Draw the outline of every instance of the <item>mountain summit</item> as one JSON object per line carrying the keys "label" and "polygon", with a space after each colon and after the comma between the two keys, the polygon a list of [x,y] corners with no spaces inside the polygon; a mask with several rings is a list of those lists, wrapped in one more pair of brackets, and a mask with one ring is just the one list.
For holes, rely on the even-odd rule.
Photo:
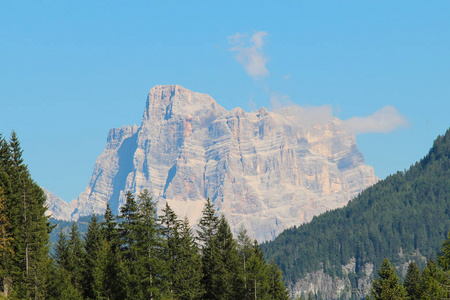
{"label": "mountain summit", "polygon": [[[126,126],[110,130],[104,151],[97,159],[92,177],[86,190],[73,202],[67,205],[72,219],[94,213],[103,214],[108,200],[115,213],[125,201],[125,194],[128,190],[135,193],[147,188],[161,206],[167,201],[180,217],[187,215],[191,222],[195,224],[200,216],[206,197],[211,199],[219,213],[225,214],[234,230],[244,225],[252,236],[260,241],[271,240],[284,229],[310,221],[312,217],[325,211],[343,206],[352,198],[378,180],[371,166],[365,166],[363,157],[357,149],[354,135],[341,128],[341,120],[335,118],[326,122],[300,122],[301,114],[296,119],[296,107],[270,112],[264,108],[248,113],[239,108],[228,111],[219,105],[209,95],[193,92],[178,85],[155,86],[149,92],[141,126]],[[59,218],[55,209],[54,216]]]}

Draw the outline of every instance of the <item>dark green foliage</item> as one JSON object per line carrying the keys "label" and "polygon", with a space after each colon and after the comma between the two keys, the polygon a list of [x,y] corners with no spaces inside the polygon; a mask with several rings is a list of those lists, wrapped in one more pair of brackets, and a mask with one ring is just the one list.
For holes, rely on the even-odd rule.
{"label": "dark green foliage", "polygon": [[2,253],[4,261],[0,276],[1,288],[0,292],[17,298],[43,298],[49,281],[51,262],[50,263],[48,242],[51,229],[48,219],[45,215],[46,210],[44,193],[38,185],[32,180],[22,157],[22,152],[16,133],[12,132],[9,143],[0,134],[0,186],[4,200],[3,204],[6,210],[1,213],[9,222],[4,235],[10,238],[9,252]]}
{"label": "dark green foliage", "polygon": [[[225,218],[218,219],[211,202],[207,201],[199,227],[200,250],[187,219],[180,221],[167,203],[158,222],[155,204],[147,190],[140,192],[137,202],[129,191],[126,195],[126,202],[116,220],[108,204],[102,221],[96,216],[82,217],[76,222],[66,222],[52,219],[54,225],[50,225],[46,212],[44,194],[37,184],[32,181],[22,158],[22,152],[14,132],[9,143],[0,137],[0,298],[17,299],[202,299],[235,299],[254,298],[256,294],[258,299],[286,299],[286,290],[281,279],[281,273],[274,264],[267,265],[258,244],[251,245],[248,236],[239,240],[246,245],[239,247]],[[53,255],[49,255],[49,234],[54,227],[58,229],[54,236]]]}
{"label": "dark green foliage", "polygon": [[133,195],[128,191],[126,195],[126,200],[125,205],[121,207],[119,217],[121,221],[119,224],[119,234],[121,241],[121,245],[120,249],[122,254],[122,257],[129,263],[133,262],[136,258],[136,254],[134,251],[138,238],[136,229],[138,221],[138,207]]}
{"label": "dark green foliage", "polygon": [[406,274],[404,282],[404,285],[407,292],[408,297],[412,300],[421,299],[423,292],[422,274],[419,268],[415,262],[411,262],[408,266],[407,274]]}
{"label": "dark green foliage", "polygon": [[179,299],[201,299],[204,292],[201,284],[202,272],[201,257],[191,229],[187,217],[181,224],[179,229],[179,239],[177,251],[178,255],[176,273],[174,280],[173,289],[175,297]]}
{"label": "dark green foliage", "polygon": [[104,260],[102,256],[102,247],[104,238],[103,237],[100,223],[98,222],[98,218],[94,215],[91,219],[85,238],[85,253],[82,272],[82,288],[84,297],[91,299],[95,299],[100,293],[101,295],[102,287],[101,282],[103,277],[102,275],[102,271]]}
{"label": "dark green foliage", "polygon": [[[67,236],[69,232],[72,225],[72,222],[63,220],[58,220],[50,217],[49,222],[53,225],[51,225],[53,229],[51,233],[50,234],[50,241],[52,245],[54,245],[58,239],[58,235],[60,230],[62,230],[66,236]],[[86,233],[92,216],[81,216],[76,222],[79,231],[82,236]],[[104,216],[102,215],[96,215],[99,221],[103,221]]]}
{"label": "dark green foliage", "polygon": [[273,260],[271,260],[268,266],[268,271],[269,289],[268,293],[271,298],[272,299],[287,300],[289,299],[289,295],[288,291],[285,286],[283,280],[282,272],[280,270]]}
{"label": "dark green foliage", "polygon": [[52,273],[50,277],[50,283],[48,287],[48,299],[68,299],[79,300],[83,299],[78,289],[73,286],[70,273],[64,268],[55,268]]}
{"label": "dark green foliage", "polygon": [[[293,283],[306,274],[321,269],[331,276],[342,276],[342,265],[347,264],[353,256],[356,260],[356,276],[362,271],[365,263],[370,262],[378,266],[386,256],[394,264],[406,262],[412,259],[417,261],[417,252],[423,257],[430,257],[438,251],[441,241],[445,238],[450,225],[450,129],[444,135],[438,137],[428,155],[408,170],[390,176],[364,191],[357,197],[348,203],[346,207],[325,213],[313,219],[310,223],[284,231],[272,242],[263,244],[262,248],[268,257],[272,257],[282,270],[287,281]],[[404,256],[398,256],[401,248]]]}
{"label": "dark green foliage", "polygon": [[168,292],[170,297],[176,299],[200,299],[203,293],[201,282],[202,275],[201,268],[201,257],[190,227],[187,218],[182,222],[178,220],[176,215],[166,201],[166,206],[162,211],[162,215],[160,219],[162,236],[166,242],[163,251],[163,259],[165,263],[165,268],[166,280],[168,284]]}
{"label": "dark green foliage", "polygon": [[226,219],[222,216],[219,222],[217,233],[212,241],[212,260],[209,265],[211,267],[212,275],[212,291],[215,299],[235,299],[240,295],[238,287],[241,287],[243,284],[240,279],[240,265],[236,241],[233,238],[230,228]]}
{"label": "dark green foliage", "polygon": [[203,274],[202,282],[204,291],[203,299],[256,299],[288,299],[288,294],[281,279],[281,273],[275,265],[268,266],[265,261],[264,256],[256,241],[252,244],[250,238],[247,236],[245,228],[241,228],[237,242],[233,237],[229,226],[227,220],[223,217],[219,220],[209,199],[208,199],[203,210],[203,214],[200,220],[198,235],[201,247],[202,256]]}
{"label": "dark green foliage", "polygon": [[69,233],[68,244],[68,254],[67,265],[65,268],[71,275],[73,285],[82,293],[82,286],[83,278],[82,280],[83,264],[85,256],[84,247],[84,243],[81,237],[81,235],[75,222],[73,222],[71,229]]}
{"label": "dark green foliage", "polygon": [[162,210],[162,214],[160,218],[161,230],[161,234],[165,241],[164,245],[161,249],[161,258],[165,261],[165,265],[164,272],[167,282],[168,293],[172,299],[174,296],[174,287],[176,279],[179,266],[179,255],[178,251],[180,239],[179,235],[180,223],[176,215],[167,202],[166,203],[166,207]]}
{"label": "dark green foliage", "polygon": [[166,282],[164,279],[165,270],[164,263],[161,258],[161,253],[165,242],[161,237],[160,230],[157,219],[156,210],[156,204],[147,190],[143,190],[139,195],[138,210],[139,210],[138,219],[138,224],[136,227],[136,231],[139,238],[136,243],[137,261],[136,265],[138,269],[140,290],[145,297],[144,299],[153,298],[160,299],[166,289]]}
{"label": "dark green foliage", "polygon": [[430,259],[427,263],[426,267],[423,272],[421,280],[421,293],[422,299],[448,299],[450,296],[450,272],[448,263],[450,260],[450,253],[449,249],[450,241],[450,233],[449,237],[442,243],[441,252],[438,256],[438,263],[436,264],[434,260]]}
{"label": "dark green foliage", "polygon": [[213,242],[213,239],[217,232],[219,220],[209,198],[208,198],[206,203],[203,209],[203,214],[200,220],[199,225],[199,230],[197,230],[198,238],[201,248],[202,256],[203,276],[202,280],[203,288],[205,291],[204,299],[215,299],[213,293],[213,285],[214,267],[216,263],[217,257],[215,249]]}
{"label": "dark green foliage", "polygon": [[65,234],[62,230],[60,230],[58,235],[58,239],[54,247],[54,252],[53,257],[57,267],[67,269],[68,267],[69,261],[69,247],[66,235]]}
{"label": "dark green foliage", "polygon": [[400,282],[397,274],[395,268],[391,264],[388,259],[384,259],[378,272],[379,278],[373,281],[371,292],[372,298],[376,300],[381,300],[408,299],[406,291],[404,287]]}

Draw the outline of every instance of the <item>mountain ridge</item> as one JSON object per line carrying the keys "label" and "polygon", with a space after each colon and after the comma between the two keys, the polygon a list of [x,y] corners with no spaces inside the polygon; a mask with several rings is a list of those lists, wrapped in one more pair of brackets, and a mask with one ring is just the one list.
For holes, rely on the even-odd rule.
{"label": "mountain ridge", "polygon": [[304,124],[296,117],[294,108],[270,112],[263,108],[249,113],[240,108],[227,111],[208,95],[194,92],[177,85],[160,85],[151,89],[148,95],[141,125],[126,126],[110,129],[106,147],[97,159],[91,179],[86,189],[71,206],[76,208],[70,213],[72,219],[93,213],[103,214],[107,200],[116,213],[123,202],[125,191],[129,190],[136,194],[145,188],[163,205],[167,200],[179,216],[187,215],[193,225],[197,221],[206,198],[211,199],[219,213],[224,213],[235,231],[241,226],[246,227],[251,235],[260,241],[272,239],[284,229],[311,220],[314,215],[344,205],[362,190],[377,181],[373,168],[365,165],[363,156],[357,149],[354,135],[342,128],[340,119],[334,118],[322,123],[309,121]]}

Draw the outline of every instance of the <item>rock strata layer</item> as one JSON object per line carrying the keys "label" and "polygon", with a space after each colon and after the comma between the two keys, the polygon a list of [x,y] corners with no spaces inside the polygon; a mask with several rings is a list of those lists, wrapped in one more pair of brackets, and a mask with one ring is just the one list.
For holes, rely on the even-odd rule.
{"label": "rock strata layer", "polygon": [[[106,147],[96,162],[92,177],[86,190],[68,207],[71,220],[94,213],[103,214],[108,201],[116,213],[124,202],[126,190],[137,194],[144,189],[148,189],[161,206],[167,201],[180,217],[187,216],[193,225],[198,221],[206,198],[210,198],[220,214],[224,214],[235,232],[243,225],[257,241],[271,240],[286,228],[310,221],[312,217],[325,211],[344,206],[350,199],[378,180],[372,167],[365,165],[363,155],[358,151],[354,135],[342,128],[340,119],[335,118],[327,122],[303,122],[296,114],[296,107],[270,112],[264,108],[248,113],[240,108],[227,111],[208,95],[190,91],[178,85],[155,86],[149,93],[141,125],[126,126],[110,130]],[[67,218],[67,212],[62,217]]]}

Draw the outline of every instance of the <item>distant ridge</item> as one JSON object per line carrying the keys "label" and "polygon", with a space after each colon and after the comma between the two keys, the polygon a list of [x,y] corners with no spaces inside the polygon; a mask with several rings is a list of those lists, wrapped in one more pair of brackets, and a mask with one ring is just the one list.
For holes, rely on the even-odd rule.
{"label": "distant ridge", "polygon": [[349,297],[353,293],[359,297],[368,293],[372,276],[383,259],[387,258],[397,266],[400,271],[405,272],[407,263],[412,259],[423,265],[425,259],[437,253],[450,228],[450,129],[443,135],[438,137],[427,155],[407,171],[394,174],[365,190],[345,207],[315,217],[310,223],[288,229],[279,235],[273,242],[266,243],[261,246],[269,257],[273,257],[284,273],[293,294],[297,294],[320,291],[321,295],[336,299],[343,295]]}

